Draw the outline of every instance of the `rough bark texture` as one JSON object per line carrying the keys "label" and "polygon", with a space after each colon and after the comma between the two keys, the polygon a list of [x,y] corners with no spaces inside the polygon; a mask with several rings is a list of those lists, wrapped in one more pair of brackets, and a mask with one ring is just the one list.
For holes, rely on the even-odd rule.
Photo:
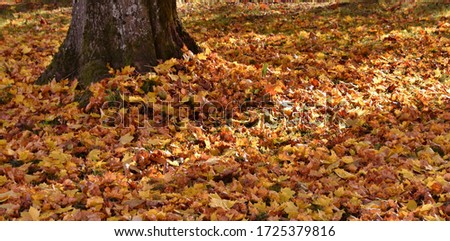
{"label": "rough bark texture", "polygon": [[195,53],[201,51],[195,42],[183,28],[176,12],[176,0],[73,0],[72,22],[67,37],[50,65],[36,83],[41,84],[46,83],[55,78],[57,80],[78,78],[81,87],[87,87],[89,83],[96,81],[107,75],[107,65],[118,68],[128,65],[135,66],[138,71],[147,72],[151,66],[158,65],[158,60],[164,60],[175,57],[181,57],[183,44]]}

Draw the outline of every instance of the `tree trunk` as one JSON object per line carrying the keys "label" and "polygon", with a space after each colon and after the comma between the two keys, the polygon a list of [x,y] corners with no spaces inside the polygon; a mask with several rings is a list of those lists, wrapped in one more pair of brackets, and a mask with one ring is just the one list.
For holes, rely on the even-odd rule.
{"label": "tree trunk", "polygon": [[107,65],[117,68],[132,64],[138,71],[144,72],[150,70],[151,66],[157,65],[159,60],[165,60],[175,57],[182,57],[182,49],[184,45],[195,53],[201,51],[195,42],[183,28],[177,14],[176,7],[176,0],[73,0],[72,20],[68,35],[51,63],[41,77],[37,80],[37,84],[44,84],[55,78],[57,80],[78,78],[81,87],[86,88],[89,84],[106,76],[108,72]]}

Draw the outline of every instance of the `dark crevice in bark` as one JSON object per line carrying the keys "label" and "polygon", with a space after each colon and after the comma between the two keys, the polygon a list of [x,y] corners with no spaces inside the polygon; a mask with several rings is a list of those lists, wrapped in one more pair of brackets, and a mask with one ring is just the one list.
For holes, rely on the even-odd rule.
{"label": "dark crevice in bark", "polygon": [[150,23],[152,35],[152,40],[153,48],[155,51],[155,55],[158,59],[160,55],[161,57],[160,48],[157,47],[157,39],[158,29],[156,25],[157,19],[158,21],[157,12],[156,14],[157,9],[155,9],[155,4],[156,6],[155,0],[150,0],[148,4],[148,15],[150,19]]}

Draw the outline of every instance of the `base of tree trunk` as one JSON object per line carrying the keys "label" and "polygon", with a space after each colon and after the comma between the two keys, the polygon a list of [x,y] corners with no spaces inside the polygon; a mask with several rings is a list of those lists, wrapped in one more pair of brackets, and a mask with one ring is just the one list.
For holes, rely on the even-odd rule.
{"label": "base of tree trunk", "polygon": [[182,57],[184,45],[193,52],[198,54],[201,50],[195,42],[183,28],[176,11],[176,0],[118,0],[114,1],[108,0],[75,0],[73,5],[72,20],[68,35],[51,63],[36,83],[42,85],[54,79],[58,80],[78,78],[80,88],[86,88],[91,83],[108,76],[108,67],[119,68],[129,65],[134,66],[139,72],[146,72],[163,60]]}

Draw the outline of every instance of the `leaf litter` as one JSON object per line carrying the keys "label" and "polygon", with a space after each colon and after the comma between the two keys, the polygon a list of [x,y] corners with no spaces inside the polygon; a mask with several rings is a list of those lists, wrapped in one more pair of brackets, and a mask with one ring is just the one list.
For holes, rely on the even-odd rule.
{"label": "leaf litter", "polygon": [[78,93],[77,82],[62,81],[40,86],[32,84],[48,64],[65,36],[70,20],[70,9],[44,10],[18,14],[1,27],[0,64],[0,220],[450,220],[450,119],[449,68],[450,40],[449,9],[442,6],[438,14],[410,7],[390,10],[385,6],[369,9],[356,5],[352,9],[312,8],[307,5],[238,5],[220,6],[187,5],[179,10],[186,27],[206,51],[198,55],[186,51],[183,59],[172,59],[156,67],[152,73],[138,75],[131,66],[111,71],[112,76],[90,86],[92,95],[86,108],[74,101]]}

